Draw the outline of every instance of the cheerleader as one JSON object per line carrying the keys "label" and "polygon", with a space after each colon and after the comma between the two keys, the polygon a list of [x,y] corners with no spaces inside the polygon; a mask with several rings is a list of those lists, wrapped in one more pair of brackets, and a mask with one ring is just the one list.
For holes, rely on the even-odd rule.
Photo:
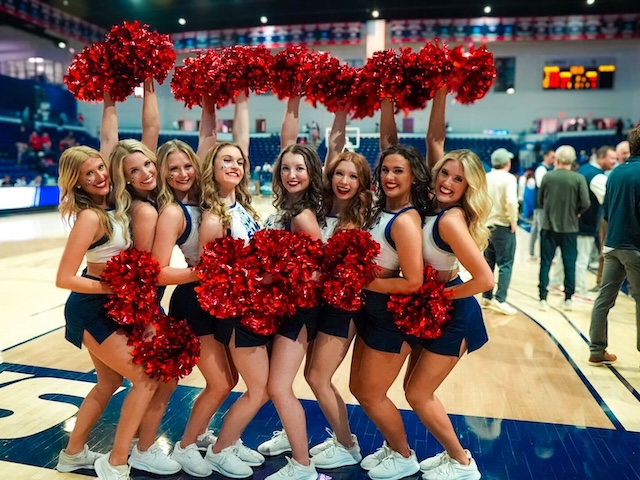
{"label": "cheerleader", "polygon": [[[438,280],[446,284],[445,290],[454,301],[450,321],[444,326],[442,337],[421,342],[420,352],[411,359],[405,383],[406,398],[414,411],[433,435],[444,446],[445,451],[419,463],[425,480],[437,479],[476,480],[482,477],[470,452],[462,447],[443,405],[435,395],[435,391],[450,373],[464,353],[477,350],[488,341],[481,310],[474,295],[492,289],[494,285],[494,276],[481,251],[488,245],[489,231],[484,225],[492,207],[487,191],[485,170],[478,156],[468,150],[457,150],[444,154],[445,123],[444,118],[446,90],[442,90],[434,97],[427,140],[437,208],[436,214],[428,217],[424,227],[424,261],[440,272]],[[470,273],[471,279],[465,282],[458,277],[459,263]]]}
{"label": "cheerleader", "polygon": [[378,198],[369,228],[372,236],[381,246],[381,251],[376,260],[378,268],[377,278],[366,287],[362,324],[354,349],[350,381],[350,389],[366,413],[382,433],[385,443],[382,448],[362,460],[361,467],[369,471],[370,478],[377,480],[395,480],[417,473],[419,466],[414,451],[409,448],[403,423],[398,409],[388,397],[387,392],[412,349],[419,342],[418,338],[405,334],[396,326],[392,314],[386,309],[390,294],[410,294],[418,290],[423,281],[422,232],[422,217],[432,209],[431,203],[430,178],[424,158],[412,147],[397,145],[383,151],[374,173],[374,181],[377,188]]}
{"label": "cheerleader", "polygon": [[[337,369],[344,359],[356,332],[355,321],[361,313],[340,310],[326,304],[322,306],[317,336],[307,354],[305,376],[318,401],[323,412],[333,430],[326,441],[310,449],[310,453],[316,467],[326,469],[358,464],[362,458],[356,435],[351,434],[346,406],[340,394],[331,381]],[[351,228],[363,229],[370,219],[372,205],[371,172],[367,160],[361,155],[350,152],[344,152],[335,156],[326,163],[324,170],[323,197],[323,207],[325,218],[322,228],[323,242],[338,231]],[[345,112],[337,112],[336,119],[342,116]],[[338,121],[334,121],[333,135]]]}
{"label": "cheerleader", "polygon": [[[72,291],[65,306],[66,338],[77,347],[86,346],[94,364],[98,381],[81,405],[76,424],[67,448],[60,453],[58,471],[71,471],[81,468],[95,468],[99,478],[105,480],[126,480],[130,479],[127,461],[129,447],[136,431],[146,431],[144,418],[154,413],[162,403],[161,394],[162,381],[152,379],[145,374],[144,367],[131,362],[132,347],[127,346],[127,336],[117,323],[107,317],[105,306],[110,289],[100,278],[108,259],[129,247],[131,243],[128,233],[129,218],[107,208],[110,185],[108,170],[101,153],[88,147],[71,147],[62,154],[59,164],[59,185],[61,192],[60,210],[64,217],[75,220],[58,268],[56,286]],[[112,450],[109,454],[99,456],[80,444],[79,439],[86,439],[91,428],[97,421],[114,393],[122,384],[123,376],[131,382],[132,386],[123,403]],[[86,255],[87,268],[81,277],[76,274]],[[148,424],[154,424],[154,418],[146,418]]]}

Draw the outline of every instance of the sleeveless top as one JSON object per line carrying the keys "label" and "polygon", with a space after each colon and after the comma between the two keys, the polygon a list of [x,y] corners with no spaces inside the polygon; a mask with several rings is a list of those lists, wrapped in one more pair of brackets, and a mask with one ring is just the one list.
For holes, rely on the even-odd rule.
{"label": "sleeveless top", "polygon": [[183,211],[186,221],[186,226],[184,231],[178,239],[176,243],[183,253],[186,261],[189,266],[196,266],[199,260],[199,225],[201,214],[200,208],[196,205],[185,204],[178,202],[179,205]]}
{"label": "sleeveless top", "polygon": [[268,216],[264,223],[264,229],[273,229],[291,231],[291,227],[290,222],[283,222],[283,214],[280,209]]}
{"label": "sleeveless top", "polygon": [[113,234],[110,239],[106,234],[100,239],[92,244],[89,248],[86,254],[86,261],[89,263],[106,263],[109,259],[127,249],[131,245],[125,239],[122,225],[114,219],[114,210],[106,210],[110,220]]}
{"label": "sleeveless top", "polygon": [[338,216],[326,216],[324,225],[321,227],[322,241],[326,243],[329,238],[334,234],[338,223]]}
{"label": "sleeveless top", "polygon": [[423,256],[425,264],[429,265],[439,271],[450,271],[458,268],[459,263],[450,246],[441,239],[438,228],[440,219],[445,212],[452,207],[449,207],[439,212],[437,215],[427,216],[425,219],[425,224],[423,228]]}
{"label": "sleeveless top", "polygon": [[396,218],[401,214],[416,207],[410,206],[394,213],[383,211],[379,214],[376,223],[369,228],[369,232],[374,240],[380,244],[380,254],[376,257],[374,261],[377,265],[389,270],[399,270],[400,266],[399,259],[395,244],[391,237],[391,227]]}
{"label": "sleeveless top", "polygon": [[256,221],[246,210],[243,205],[242,205],[236,201],[229,208],[232,220],[231,226],[228,230],[227,234],[236,239],[243,239],[246,243],[250,240],[254,233],[258,231],[260,227]]}

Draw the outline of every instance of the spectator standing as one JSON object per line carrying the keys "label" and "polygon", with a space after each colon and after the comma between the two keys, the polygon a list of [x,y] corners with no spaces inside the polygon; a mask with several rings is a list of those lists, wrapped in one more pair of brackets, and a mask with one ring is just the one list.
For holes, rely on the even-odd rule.
{"label": "spectator standing", "polygon": [[544,155],[542,163],[537,167],[534,173],[535,184],[536,186],[535,191],[533,221],[531,225],[529,252],[531,259],[535,259],[535,243],[537,242],[540,235],[541,226],[543,215],[543,210],[539,204],[538,199],[538,193],[542,180],[546,173],[552,170],[556,159],[554,150],[547,150]]}
{"label": "spectator standing", "polygon": [[629,147],[631,156],[610,174],[603,209],[603,216],[608,225],[604,245],[604,267],[601,288],[592,311],[590,330],[590,351],[589,364],[595,366],[612,364],[617,360],[617,356],[607,352],[608,341],[607,336],[609,311],[614,305],[620,288],[625,278],[629,281],[630,292],[636,303],[636,347],[640,352],[640,177],[640,126],[629,132]]}
{"label": "spectator standing", "polygon": [[565,300],[563,306],[564,311],[572,311],[572,304],[571,300],[575,287],[575,265],[577,253],[577,236],[579,229],[578,218],[590,205],[587,183],[583,176],[572,170],[572,165],[576,158],[576,153],[574,148],[568,145],[562,145],[555,152],[556,159],[555,170],[544,176],[538,192],[538,205],[542,208],[544,213],[541,227],[541,241],[540,245],[541,259],[539,278],[539,308],[544,311],[548,309],[547,298],[549,278],[549,272],[556,248],[560,247],[565,273],[564,283],[565,289]]}
{"label": "spectator standing", "polygon": [[489,245],[483,253],[492,271],[497,264],[499,272],[495,297],[492,289],[483,293],[482,308],[489,308],[505,315],[512,315],[518,312],[506,302],[507,292],[510,283],[516,247],[516,231],[518,215],[517,180],[510,171],[513,154],[504,148],[499,148],[491,154],[492,170],[486,175],[488,192],[492,202],[492,209],[487,222],[490,232]]}

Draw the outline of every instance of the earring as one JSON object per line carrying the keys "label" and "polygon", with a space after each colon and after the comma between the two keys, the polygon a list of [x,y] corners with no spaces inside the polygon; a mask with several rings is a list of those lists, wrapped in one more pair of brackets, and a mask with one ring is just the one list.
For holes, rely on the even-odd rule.
{"label": "earring", "polygon": [[129,185],[132,183],[129,181],[127,181],[126,184]]}
{"label": "earring", "polygon": [[77,185],[76,188],[79,189],[82,187],[79,185]]}

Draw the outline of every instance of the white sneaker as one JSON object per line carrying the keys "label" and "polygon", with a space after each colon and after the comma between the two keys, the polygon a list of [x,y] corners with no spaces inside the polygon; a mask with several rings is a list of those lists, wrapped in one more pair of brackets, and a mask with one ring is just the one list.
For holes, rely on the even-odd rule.
{"label": "white sneaker", "polygon": [[491,307],[492,301],[491,299],[485,298],[483,297],[480,304],[481,308],[487,308]]}
{"label": "white sneaker", "polygon": [[476,464],[475,460],[471,457],[469,465],[463,465],[449,457],[447,461],[442,463],[438,466],[425,472],[422,477],[425,480],[479,480],[481,476]]}
{"label": "white sneaker", "polygon": [[237,439],[239,440],[233,445],[237,448],[237,455],[243,462],[252,467],[257,467],[263,465],[265,461],[265,457],[258,452],[244,445],[241,439]]}
{"label": "white sneaker", "polygon": [[[449,462],[450,458],[448,452],[444,451],[434,456],[427,458],[420,462],[419,466],[421,471],[424,472],[435,468],[439,466],[444,463]],[[470,451],[465,449],[464,451],[470,461],[472,457]]]}
{"label": "white sneaker", "polygon": [[155,442],[147,451],[141,452],[136,444],[133,449],[131,454],[128,460],[128,464],[133,468],[159,475],[171,475],[177,473],[182,469],[181,464],[167,456]]}
{"label": "white sneaker", "polygon": [[208,430],[202,434],[197,436],[196,444],[199,450],[206,451],[209,445],[213,445],[217,441],[217,437],[212,430]]}
{"label": "white sneaker", "polygon": [[66,453],[65,449],[61,450],[56,468],[59,472],[68,473],[81,469],[94,469],[94,462],[103,455],[92,451],[91,451],[85,443],[82,451],[76,454],[70,455]]}
{"label": "white sneaker", "polygon": [[316,445],[309,450],[310,456],[314,456],[319,454],[320,452],[329,447],[336,438],[334,432],[329,428],[325,426],[325,430],[329,436],[322,442]]}
{"label": "white sneaker", "polygon": [[377,466],[368,471],[368,476],[373,480],[398,480],[414,474],[421,471],[415,453],[412,449],[410,457],[406,458],[397,452],[393,451]]}
{"label": "white sneaker", "polygon": [[100,480],[131,480],[130,473],[130,467],[127,465],[114,466],[109,463],[110,452],[97,459],[94,465],[95,466],[95,470]]}
{"label": "white sneaker", "polygon": [[336,439],[332,439],[332,442],[323,450],[312,457],[314,463],[317,468],[324,469],[332,469],[345,466],[356,465],[362,460],[362,457],[357,439],[352,447],[348,449],[340,443]]}
{"label": "white sneaker", "polygon": [[548,311],[549,308],[548,303],[546,300],[540,300],[539,302],[538,309],[541,311]]}
{"label": "white sneaker", "polygon": [[253,470],[238,457],[236,445],[232,445],[222,450],[220,453],[214,453],[211,446],[208,447],[205,457],[205,460],[209,463],[213,470],[229,478],[245,478],[253,475]]}
{"label": "white sneaker", "polygon": [[495,311],[496,311],[505,315],[515,315],[518,311],[507,303],[505,302],[500,302],[494,299],[490,301],[490,308]]}
{"label": "white sneaker", "polygon": [[286,452],[291,451],[291,446],[285,431],[281,430],[279,431],[274,431],[271,439],[264,442],[257,447],[258,452],[266,456],[276,456]]}
{"label": "white sneaker", "polygon": [[179,440],[175,445],[171,455],[171,459],[179,463],[184,471],[188,474],[195,477],[207,477],[211,475],[213,471],[208,462],[204,460],[196,444],[192,444],[183,449]]}
{"label": "white sneaker", "polygon": [[318,474],[315,468],[313,460],[311,460],[309,466],[303,466],[293,459],[286,456],[287,464],[275,473],[266,477],[265,480],[282,480],[286,479],[297,480],[317,480]]}
{"label": "white sneaker", "polygon": [[360,466],[365,470],[370,470],[374,468],[380,464],[383,460],[394,451],[390,449],[385,441],[382,446],[373,453],[368,455],[361,461]]}
{"label": "white sneaker", "polygon": [[563,303],[563,310],[566,311],[572,311],[573,309],[572,304],[572,300],[570,299],[566,299]]}

